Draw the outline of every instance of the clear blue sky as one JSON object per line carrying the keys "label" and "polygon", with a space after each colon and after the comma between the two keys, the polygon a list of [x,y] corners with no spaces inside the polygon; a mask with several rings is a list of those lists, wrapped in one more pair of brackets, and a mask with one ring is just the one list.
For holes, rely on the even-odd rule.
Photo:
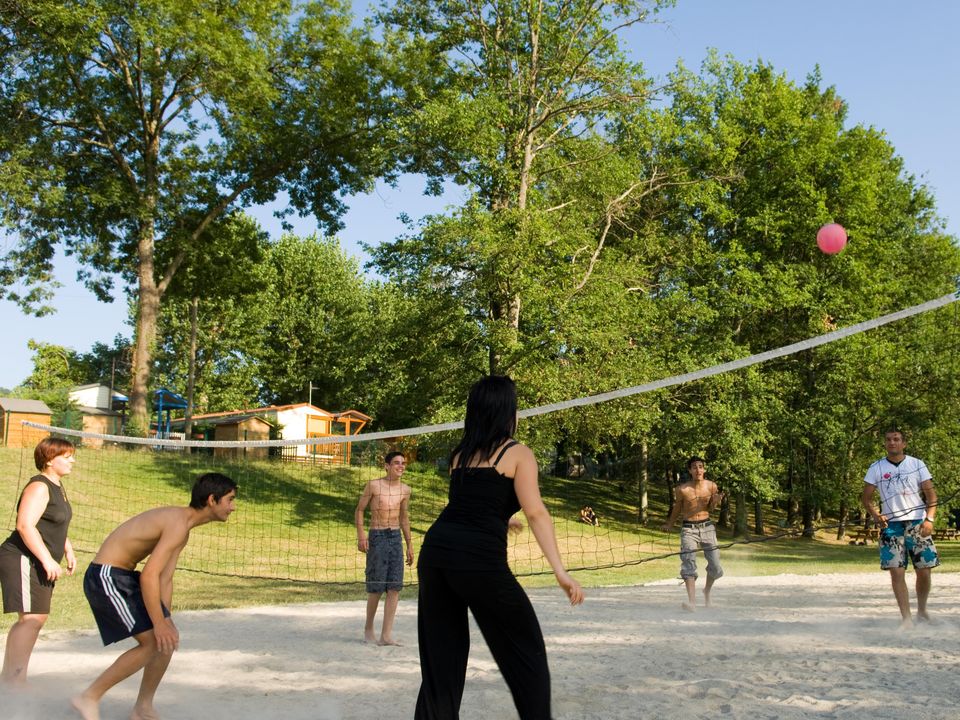
{"label": "clear blue sky", "polygon": [[[954,83],[960,75],[960,45],[955,38],[960,22],[960,3],[953,0],[924,0],[914,3],[886,0],[683,0],[662,15],[660,23],[632,30],[626,40],[635,58],[643,62],[649,73],[660,76],[672,69],[679,58],[696,70],[709,47],[748,63],[762,58],[799,83],[819,64],[825,85],[834,85],[847,103],[850,124],[866,124],[884,130],[910,171],[932,187],[951,234],[960,235],[960,145],[957,140],[960,97]],[[100,303],[75,280],[76,268],[69,259],[59,258],[55,275],[64,285],[56,295],[57,314],[39,319],[24,316],[12,303],[0,302],[0,325],[5,342],[0,358],[0,387],[13,387],[24,380],[31,368],[27,341],[31,338],[87,351],[95,341],[111,342],[116,333],[130,335],[123,296],[110,305]],[[397,189],[381,185],[372,195],[352,199],[341,239],[347,251],[363,259],[360,242],[375,244],[392,238],[404,230],[396,218],[402,211],[415,219],[457,200],[422,197],[423,183],[416,178],[405,178]],[[279,224],[267,208],[253,213],[273,236],[280,236]],[[309,234],[316,229],[310,218],[295,221],[297,234]]]}

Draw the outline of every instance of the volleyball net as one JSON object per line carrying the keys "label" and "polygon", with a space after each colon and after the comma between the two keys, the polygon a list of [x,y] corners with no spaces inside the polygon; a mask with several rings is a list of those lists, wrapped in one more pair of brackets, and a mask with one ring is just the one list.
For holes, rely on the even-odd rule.
{"label": "volleyball net", "polygon": [[[92,556],[109,533],[127,518],[158,505],[187,505],[193,481],[204,472],[222,472],[239,483],[237,510],[226,523],[199,527],[180,557],[179,568],[212,574],[327,584],[363,584],[365,556],[358,551],[354,511],[367,482],[384,476],[384,456],[392,450],[404,450],[409,462],[402,481],[411,487],[410,522],[415,548],[447,502],[447,455],[458,440],[461,422],[347,436],[247,442],[184,441],[104,435],[27,423],[33,430],[71,439],[78,447],[75,468],[63,483],[75,511],[69,534],[77,554]],[[658,530],[670,509],[671,487],[680,480],[685,458],[707,445],[707,439],[676,443],[676,425],[685,422],[676,409],[660,416],[641,444],[631,444],[626,452],[559,452],[554,441],[538,447],[536,438],[555,435],[556,427],[574,423],[587,406],[617,402],[624,413],[639,395],[647,398],[646,407],[668,405],[677,392],[706,391],[722,377],[775,360],[828,350],[898,322],[896,334],[872,342],[904,348],[912,335],[938,340],[929,358],[918,355],[909,361],[938,367],[938,358],[956,355],[960,345],[957,293],[930,302],[780,348],[620,390],[522,410],[519,438],[530,442],[541,463],[541,493],[554,521],[561,555],[567,568],[581,570],[629,566],[678,553],[678,539]],[[815,508],[822,525],[833,526],[842,505],[843,476],[849,491],[858,489],[867,465],[881,453],[874,436],[848,455],[852,468],[829,468],[839,489]],[[552,572],[528,527],[509,537],[509,562],[516,575],[527,576]],[[764,499],[785,510],[764,520],[791,533],[786,495],[769,487],[764,498],[737,488],[734,478],[726,478],[725,489],[744,514]],[[13,509],[20,489],[34,473],[31,445],[15,455],[6,450],[8,482],[4,483],[0,507]],[[945,447],[931,466],[957,461],[954,449]],[[771,454],[779,451],[774,440],[765,445]],[[16,519],[11,511],[5,523],[11,529]],[[761,523],[750,523],[751,530],[763,532]],[[329,452],[332,444],[343,446],[339,452]],[[406,577],[415,585],[415,568]],[[369,532],[369,507],[363,525]],[[960,476],[952,465],[948,477]],[[934,444],[939,431],[928,434]],[[871,381],[866,372],[860,384]]]}

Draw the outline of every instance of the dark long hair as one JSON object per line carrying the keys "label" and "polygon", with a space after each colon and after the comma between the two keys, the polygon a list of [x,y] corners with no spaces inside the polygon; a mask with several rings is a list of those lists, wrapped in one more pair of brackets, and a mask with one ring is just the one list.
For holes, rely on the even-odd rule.
{"label": "dark long hair", "polygon": [[457,467],[466,467],[469,462],[487,462],[499,446],[512,437],[516,430],[517,395],[515,383],[510,377],[491,375],[482,378],[473,385],[468,396],[464,426],[463,438],[450,454],[451,468],[455,457],[457,457]]}

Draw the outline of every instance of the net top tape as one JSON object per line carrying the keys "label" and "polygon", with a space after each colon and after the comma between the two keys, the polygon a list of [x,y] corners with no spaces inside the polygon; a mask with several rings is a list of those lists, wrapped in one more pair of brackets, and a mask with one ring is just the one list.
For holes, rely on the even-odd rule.
{"label": "net top tape", "polygon": [[[658,390],[740,369],[827,344],[880,327],[884,325],[946,306],[960,299],[960,292],[952,292],[924,303],[782,347],[695,371],[613,391],[520,410],[517,417],[527,418],[567,409],[591,405]],[[24,420],[23,425],[65,436],[95,439],[111,442],[157,447],[240,448],[273,448],[303,446],[319,446],[393,439],[463,429],[462,421],[345,436],[330,436],[317,438],[255,441],[207,441],[152,438],[140,438],[118,435],[107,435],[56,427]]]}

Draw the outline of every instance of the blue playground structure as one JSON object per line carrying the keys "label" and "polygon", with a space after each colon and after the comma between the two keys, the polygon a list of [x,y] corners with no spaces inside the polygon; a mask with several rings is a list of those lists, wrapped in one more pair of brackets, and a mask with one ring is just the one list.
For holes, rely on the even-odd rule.
{"label": "blue playground structure", "polygon": [[161,388],[154,391],[154,402],[156,409],[157,416],[156,425],[156,438],[168,438],[170,434],[171,419],[170,415],[172,410],[186,410],[188,403],[184,397],[165,388]]}

